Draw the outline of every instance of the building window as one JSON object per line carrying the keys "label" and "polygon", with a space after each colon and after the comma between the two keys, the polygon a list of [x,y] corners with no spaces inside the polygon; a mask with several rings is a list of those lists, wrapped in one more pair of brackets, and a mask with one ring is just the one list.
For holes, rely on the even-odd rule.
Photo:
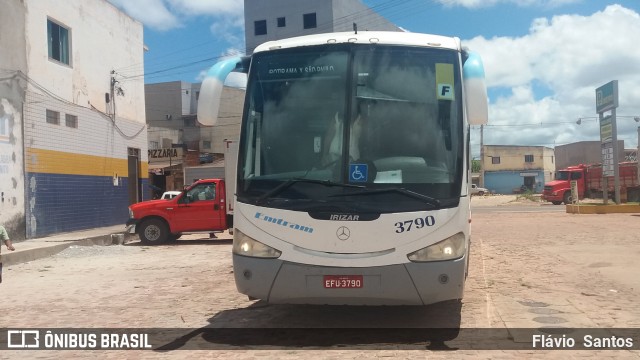
{"label": "building window", "polygon": [[60,113],[56,111],[46,109],[46,122],[50,124],[60,125]]}
{"label": "building window", "polygon": [[533,163],[534,161],[534,156],[532,155],[525,155],[524,158],[525,162],[528,163]]}
{"label": "building window", "polygon": [[159,149],[159,142],[157,141],[149,141],[149,149]]}
{"label": "building window", "polygon": [[286,18],[284,17],[281,17],[277,18],[277,27],[286,27]]}
{"label": "building window", "polygon": [[184,119],[184,127],[196,127],[196,119],[194,118],[188,118]]}
{"label": "building window", "polygon": [[500,157],[498,156],[492,156],[492,164],[500,164]]}
{"label": "building window", "polygon": [[267,25],[266,20],[259,20],[254,22],[254,35],[258,36],[261,35],[266,35],[267,33]]}
{"label": "building window", "polygon": [[196,100],[199,100],[200,91],[196,91]]}
{"label": "building window", "polygon": [[68,65],[70,64],[69,53],[70,55],[70,44],[69,29],[66,28],[50,20],[47,20],[48,48],[48,57],[52,59]]}
{"label": "building window", "polygon": [[316,28],[317,26],[316,17],[316,13],[309,13],[303,15],[303,28],[306,29]]}
{"label": "building window", "polygon": [[66,114],[65,115],[65,125],[68,127],[73,128],[77,128],[78,126],[78,118],[76,115]]}
{"label": "building window", "polygon": [[211,141],[203,141],[203,149],[211,149]]}

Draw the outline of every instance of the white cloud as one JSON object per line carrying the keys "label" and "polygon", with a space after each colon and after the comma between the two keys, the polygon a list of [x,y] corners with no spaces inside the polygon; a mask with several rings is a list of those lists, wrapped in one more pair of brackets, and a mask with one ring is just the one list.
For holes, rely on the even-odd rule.
{"label": "white cloud", "polygon": [[121,9],[130,16],[148,26],[157,30],[169,30],[180,26],[180,21],[165,5],[163,0],[137,0],[133,1],[129,0],[109,0],[112,4]]}
{"label": "white cloud", "polygon": [[210,29],[213,35],[222,38],[227,42],[231,44],[236,47],[244,48],[244,31],[237,31],[240,29],[244,29],[244,18],[242,17],[236,18],[232,17],[230,18],[222,19],[211,24]]}
{"label": "white cloud", "polygon": [[[107,0],[128,14],[153,30],[166,31],[181,27],[197,16],[211,19],[210,31],[214,37],[225,41],[231,45],[234,53],[244,53],[244,50],[240,51],[235,50],[244,48],[244,0],[113,0]],[[194,80],[201,81],[207,70],[203,70]],[[229,57],[231,49],[220,55]]]}
{"label": "white cloud", "polygon": [[[625,148],[635,148],[637,143],[637,124],[632,117],[640,115],[640,47],[634,46],[634,39],[640,39],[640,14],[618,5],[612,5],[589,16],[566,15],[537,19],[532,23],[528,35],[519,38],[499,37],[488,39],[478,37],[462,42],[483,57],[488,89],[507,89],[507,94],[491,100],[490,109],[490,123],[485,132],[485,144],[541,145],[552,146],[582,140],[599,140],[599,130],[595,110],[595,88],[614,80],[619,80],[618,138],[625,140]],[[583,121],[580,126],[574,122],[580,117],[593,117]],[[545,92],[535,94],[541,84]],[[541,124],[537,126],[526,125],[534,123]]]}
{"label": "white cloud", "polygon": [[162,31],[170,30],[179,27],[191,17],[203,16],[213,18],[236,25],[243,22],[244,9],[243,0],[128,0],[107,0],[150,28]]}
{"label": "white cloud", "polygon": [[243,0],[165,0],[170,4],[172,8],[179,10],[182,14],[193,15],[208,15],[215,16],[230,15],[236,17],[242,17],[244,13],[244,5]]}
{"label": "white cloud", "polygon": [[581,2],[583,0],[435,0],[438,2],[448,7],[453,7],[457,6],[469,8],[486,8],[501,4],[509,4],[509,3],[524,7],[533,6],[552,8],[558,7],[569,4]]}

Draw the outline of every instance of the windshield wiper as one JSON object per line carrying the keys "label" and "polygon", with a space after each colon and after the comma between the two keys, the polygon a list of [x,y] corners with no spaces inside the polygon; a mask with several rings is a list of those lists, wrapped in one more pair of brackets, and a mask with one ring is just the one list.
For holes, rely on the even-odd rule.
{"label": "windshield wiper", "polygon": [[329,197],[342,196],[355,196],[370,195],[388,193],[397,193],[402,194],[415,199],[424,201],[429,204],[437,208],[440,208],[441,204],[439,200],[426,195],[421,194],[413,191],[408,190],[404,188],[397,188],[392,188],[380,189],[356,192],[345,194],[339,194],[329,195]]}
{"label": "windshield wiper", "polygon": [[335,182],[328,180],[322,180],[299,178],[292,178],[282,183],[271,190],[263,194],[256,200],[256,205],[261,203],[268,198],[272,197],[280,193],[295,184],[300,182],[318,184],[331,187],[340,186],[338,187],[353,188],[365,188],[365,186],[360,185],[344,184]]}

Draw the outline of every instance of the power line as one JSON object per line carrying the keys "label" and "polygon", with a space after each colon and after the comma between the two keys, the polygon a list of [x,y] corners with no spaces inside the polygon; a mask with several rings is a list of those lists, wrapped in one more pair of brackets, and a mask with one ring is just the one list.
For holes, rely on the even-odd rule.
{"label": "power line", "polygon": [[[414,0],[389,0],[377,5],[360,10],[320,24],[315,29],[319,31],[328,31],[340,26],[356,20],[365,27],[369,26],[373,27],[381,21],[388,21],[381,12],[388,11],[390,17],[399,14],[411,14],[415,15],[415,9],[422,7],[424,12],[424,6]],[[130,69],[137,64],[122,67],[116,70],[118,75],[122,76],[124,81],[141,77],[150,78],[169,75],[167,73],[175,70],[187,68],[192,66],[230,56],[244,55],[244,53],[240,52],[236,54],[228,54],[217,56],[175,65],[170,67],[145,73],[144,71],[138,74],[128,75],[124,74],[125,70]],[[202,43],[168,53],[162,57],[154,59],[157,60],[165,58],[172,54],[183,52],[190,49],[198,48],[211,42],[207,41]],[[298,30],[292,30],[282,36],[286,37],[294,36],[300,34]],[[183,74],[191,71],[184,71],[179,73],[173,72],[170,74]],[[438,6],[433,1],[431,6]],[[401,8],[406,5],[407,7]]]}
{"label": "power line", "polygon": [[146,124],[139,130],[133,135],[129,135],[125,134],[123,130],[115,123],[115,119],[112,119],[109,115],[104,113],[96,108],[90,104],[90,108],[74,103],[63,98],[52,92],[31,78],[20,70],[2,70],[14,73],[14,77],[0,79],[0,80],[7,79],[11,79],[17,77],[22,79],[36,88],[48,96],[67,105],[89,110],[96,112],[102,116],[110,121],[120,136],[126,139],[130,140],[135,138],[146,129]]}

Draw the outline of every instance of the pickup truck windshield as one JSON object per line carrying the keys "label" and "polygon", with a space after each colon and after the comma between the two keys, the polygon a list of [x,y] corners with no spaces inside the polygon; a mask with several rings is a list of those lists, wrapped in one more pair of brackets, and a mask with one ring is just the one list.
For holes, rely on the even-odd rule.
{"label": "pickup truck windshield", "polygon": [[[459,53],[452,50],[412,48],[375,45],[346,44],[329,46],[312,46],[258,53],[253,56],[247,89],[248,106],[243,119],[238,171],[239,186],[237,190],[239,200],[252,203],[273,196],[289,201],[270,202],[269,206],[288,207],[301,200],[314,207],[313,200],[328,203],[356,202],[369,209],[377,209],[382,212],[403,211],[438,206],[457,206],[462,186],[463,130]],[[271,190],[293,179],[312,179],[338,184],[363,186],[362,196],[342,196],[359,190],[336,186],[320,186],[310,183],[285,186],[273,194]],[[390,203],[380,199],[394,198]]]}

